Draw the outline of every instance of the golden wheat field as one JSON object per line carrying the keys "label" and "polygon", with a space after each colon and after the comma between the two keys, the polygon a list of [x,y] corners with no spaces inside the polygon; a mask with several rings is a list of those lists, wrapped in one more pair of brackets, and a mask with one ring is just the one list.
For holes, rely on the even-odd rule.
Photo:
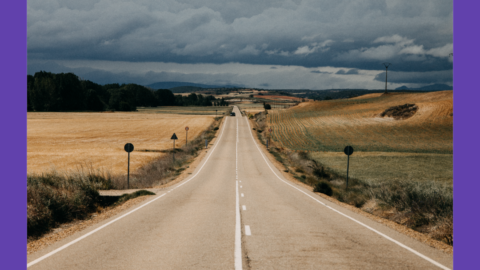
{"label": "golden wheat field", "polygon": [[162,154],[157,152],[143,152],[137,150],[163,150],[172,148],[174,142],[170,139],[174,131],[180,139],[176,141],[177,148],[185,143],[185,126],[189,126],[188,137],[189,141],[199,135],[209,126],[213,123],[214,115],[189,115],[128,112],[102,113],[94,113],[36,112],[27,114],[27,173],[40,173],[54,169],[61,171],[66,170],[74,170],[81,165],[91,165],[95,168],[108,170],[113,174],[124,174],[127,170],[127,161],[128,155],[124,150],[124,144],[132,143],[135,149],[131,154],[131,170],[135,170],[155,157]]}
{"label": "golden wheat field", "polygon": [[[378,94],[372,94],[353,99],[310,102],[306,102],[288,110],[271,111],[268,116],[269,125],[273,128],[272,138],[283,146],[294,150],[327,151],[340,152],[347,144],[360,151],[438,153],[451,154],[453,150],[453,91],[442,91],[441,92],[419,93],[391,93],[386,95]],[[389,117],[380,117],[380,113],[393,106],[403,105],[408,103],[417,105],[419,109],[413,117],[403,120],[395,120]]]}

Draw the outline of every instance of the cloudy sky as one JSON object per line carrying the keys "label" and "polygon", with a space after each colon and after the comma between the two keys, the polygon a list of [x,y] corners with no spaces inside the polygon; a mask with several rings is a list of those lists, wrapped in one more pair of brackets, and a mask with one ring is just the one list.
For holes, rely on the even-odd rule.
{"label": "cloudy sky", "polygon": [[33,75],[36,71],[71,72],[100,84],[113,82],[147,84],[163,81],[179,81],[219,85],[226,84],[260,88],[281,89],[306,89],[357,88],[380,89],[384,87],[385,73],[384,62],[391,62],[388,73],[389,88],[403,86],[416,87],[436,83],[453,84],[453,19],[453,0],[229,0],[140,0],[134,1],[112,0],[32,0],[27,2],[28,73]]}

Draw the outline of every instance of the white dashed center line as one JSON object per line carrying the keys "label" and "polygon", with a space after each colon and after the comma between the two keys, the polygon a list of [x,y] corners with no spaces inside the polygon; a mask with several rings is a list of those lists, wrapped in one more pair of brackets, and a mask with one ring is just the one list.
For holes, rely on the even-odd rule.
{"label": "white dashed center line", "polygon": [[241,197],[244,197],[244,195],[245,194],[241,193]]}
{"label": "white dashed center line", "polygon": [[246,209],[246,206],[244,205],[243,204],[242,208],[245,212]]}
{"label": "white dashed center line", "polygon": [[249,225],[245,225],[245,234],[248,236],[252,235],[251,234],[250,226]]}

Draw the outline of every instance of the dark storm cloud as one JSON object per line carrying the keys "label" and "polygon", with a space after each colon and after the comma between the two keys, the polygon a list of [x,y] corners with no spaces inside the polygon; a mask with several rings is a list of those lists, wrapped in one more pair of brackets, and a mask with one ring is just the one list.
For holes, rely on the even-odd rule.
{"label": "dark storm cloud", "polygon": [[342,69],[341,69],[334,74],[337,74],[343,75],[346,74],[359,74],[358,70],[356,69],[349,69],[351,70],[346,71]]}
{"label": "dark storm cloud", "polygon": [[[422,84],[445,83],[451,83],[453,80],[453,74],[452,70],[447,70],[443,71],[419,72],[402,72],[388,71],[388,83],[411,83]],[[385,71],[375,76],[374,80],[379,81],[385,81]]]}
{"label": "dark storm cloud", "polygon": [[353,69],[380,69],[383,61],[393,62],[396,71],[430,71],[452,69],[452,63],[448,56],[452,49],[452,0],[321,0],[298,1],[294,0],[244,1],[198,0],[153,0],[135,1],[92,0],[74,1],[37,0],[27,2],[28,26],[28,59],[79,59],[139,62],[148,61],[186,63],[224,63],[233,62],[254,64],[291,65],[310,67],[329,66]]}
{"label": "dark storm cloud", "polygon": [[[319,71],[318,70],[314,70],[309,72],[312,72],[310,73],[324,74],[330,74],[332,73]],[[338,72],[337,73],[338,75]]]}

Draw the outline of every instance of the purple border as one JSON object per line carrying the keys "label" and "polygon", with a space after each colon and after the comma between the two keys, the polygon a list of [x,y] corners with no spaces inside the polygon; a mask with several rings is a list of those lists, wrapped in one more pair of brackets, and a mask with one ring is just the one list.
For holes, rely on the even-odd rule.
{"label": "purple border", "polygon": [[0,1],[0,34],[1,40],[0,44],[1,56],[0,74],[1,90],[3,102],[0,107],[2,129],[1,136],[3,153],[0,158],[1,180],[2,193],[0,197],[0,204],[2,211],[0,242],[0,269],[26,269],[26,163],[26,57],[26,0],[22,1]]}
{"label": "purple border", "polygon": [[[4,155],[0,158],[2,166],[2,187],[4,191],[0,199],[3,214],[0,239],[0,262],[2,269],[26,269],[26,105],[26,10],[26,1],[1,1],[0,12],[2,64],[0,68],[0,80],[2,84],[2,93],[9,102],[2,102],[1,110],[3,130],[2,135]],[[477,164],[473,151],[468,151],[472,142],[476,142],[478,135],[476,126],[477,120],[470,121],[477,115],[472,111],[477,105],[480,95],[475,89],[469,89],[473,84],[477,73],[478,43],[479,38],[475,30],[479,24],[477,18],[480,2],[454,0],[454,41],[455,45],[454,100],[455,113],[454,118],[454,194],[455,198],[454,215],[455,227],[454,231],[455,239],[454,267],[458,269],[472,269],[471,266],[477,264],[478,249],[477,245],[480,241],[478,230],[479,218],[476,212],[476,200],[480,186],[476,179],[467,182]]]}
{"label": "purple border", "polygon": [[478,45],[479,39],[477,29],[479,24],[478,13],[480,2],[455,0],[454,5],[454,122],[454,269],[474,269],[473,265],[478,265],[478,244],[480,240],[480,235],[478,231],[479,218],[477,210],[480,184],[477,177],[472,178],[478,160],[474,154],[473,144],[478,139],[478,122],[474,108],[477,108],[480,95],[475,88],[473,88],[478,71],[477,65],[479,60]]}

